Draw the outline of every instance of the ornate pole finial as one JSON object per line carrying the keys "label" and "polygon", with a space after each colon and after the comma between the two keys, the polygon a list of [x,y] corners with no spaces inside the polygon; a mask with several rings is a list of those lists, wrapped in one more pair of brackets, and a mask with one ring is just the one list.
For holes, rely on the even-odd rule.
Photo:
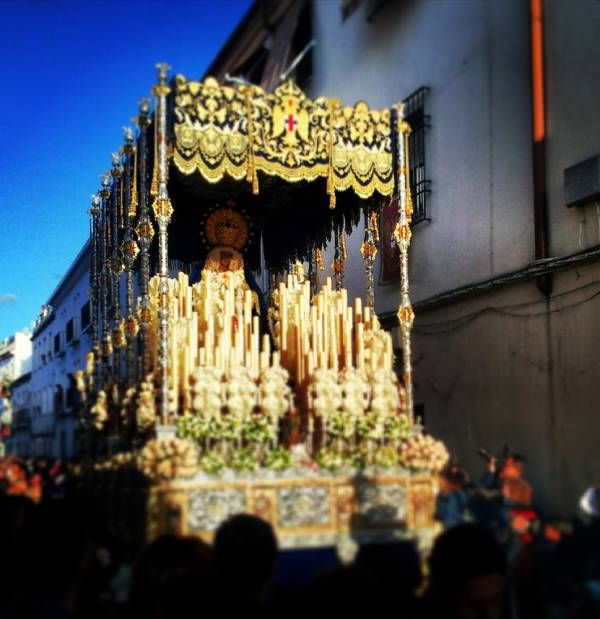
{"label": "ornate pole finial", "polygon": [[94,194],[90,195],[91,207],[89,210],[90,215],[95,216],[99,214],[100,210],[100,198],[99,194]]}
{"label": "ornate pole finial", "polygon": [[150,110],[150,99],[146,97],[141,97],[138,102],[139,108],[139,112],[141,116],[149,116]]}
{"label": "ornate pole finial", "polygon": [[171,70],[171,66],[167,63],[161,62],[163,63],[157,63],[155,66],[157,70],[157,75],[159,84],[166,84],[168,76],[169,71]]}
{"label": "ornate pole finial", "polygon": [[134,140],[134,135],[133,130],[132,128],[128,126],[124,126],[122,129],[124,134],[125,143],[126,147],[130,148],[133,144]]}

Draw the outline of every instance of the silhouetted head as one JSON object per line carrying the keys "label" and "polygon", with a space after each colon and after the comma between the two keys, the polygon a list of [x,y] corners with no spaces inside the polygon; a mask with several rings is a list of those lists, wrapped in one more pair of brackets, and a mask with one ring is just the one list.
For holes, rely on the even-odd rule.
{"label": "silhouetted head", "polygon": [[[177,597],[182,591],[180,583],[196,582],[197,587],[204,585],[210,572],[211,560],[211,548],[198,538],[163,535],[144,549],[134,567],[131,594],[131,604],[134,617],[151,617],[163,613],[165,609],[178,603]],[[198,589],[192,589],[197,596]]]}
{"label": "silhouetted head", "polygon": [[360,547],[354,563],[361,569],[370,573],[387,589],[393,591],[395,595],[401,595],[407,597],[412,596],[421,582],[420,556],[414,541],[398,541],[400,542],[367,544]]}
{"label": "silhouetted head", "polygon": [[244,597],[257,598],[263,593],[273,574],[277,552],[277,541],[271,525],[257,517],[246,514],[240,514],[232,517],[222,524],[217,530],[214,542],[214,553],[217,572],[220,578],[230,587],[232,593],[238,593]]}
{"label": "silhouetted head", "polygon": [[509,478],[520,478],[523,476],[525,465],[525,457],[517,453],[509,455],[504,463],[502,470],[500,472],[500,477],[504,479]]}
{"label": "silhouetted head", "polygon": [[504,599],[506,568],[506,561],[503,551],[492,533],[477,525],[468,524],[458,526],[448,530],[437,539],[429,559],[432,592],[434,596],[447,610],[446,616],[464,619],[473,619],[481,617],[492,619],[502,616]]}

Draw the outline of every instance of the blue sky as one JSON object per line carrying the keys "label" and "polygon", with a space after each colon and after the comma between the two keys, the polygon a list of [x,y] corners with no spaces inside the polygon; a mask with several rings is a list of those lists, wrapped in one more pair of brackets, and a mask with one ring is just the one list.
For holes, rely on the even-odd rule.
{"label": "blue sky", "polygon": [[176,73],[199,78],[251,4],[251,0],[46,0],[42,1],[6,0],[0,1],[0,57],[4,63],[0,75],[0,215],[3,224],[0,239],[0,339],[31,323],[88,237],[89,227],[89,196],[99,188],[99,175],[110,167],[110,154],[122,144],[122,127],[131,123],[140,97],[148,96],[155,79],[155,63],[166,60]]}

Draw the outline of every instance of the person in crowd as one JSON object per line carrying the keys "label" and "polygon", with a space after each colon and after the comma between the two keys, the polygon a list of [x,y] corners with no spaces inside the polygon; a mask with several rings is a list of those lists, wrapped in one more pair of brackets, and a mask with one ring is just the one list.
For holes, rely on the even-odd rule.
{"label": "person in crowd", "polygon": [[[210,547],[199,539],[192,537],[181,537],[174,535],[162,535],[143,550],[133,569],[129,616],[135,619],[182,616],[174,611],[178,609],[183,610],[191,598],[197,600],[193,606],[208,605],[207,594],[214,590],[214,579],[212,575],[212,555]],[[203,590],[205,595],[200,595]]]}
{"label": "person in crowd", "polygon": [[12,495],[26,495],[28,490],[28,483],[26,471],[23,465],[17,460],[11,460],[8,465],[7,474],[8,485],[7,494]]}
{"label": "person in crowd", "polygon": [[423,598],[420,616],[426,619],[437,619],[441,617],[448,619],[507,619],[513,616],[510,591],[507,579],[507,564],[503,550],[491,532],[476,524],[462,524],[446,531],[436,540],[429,559],[429,567],[430,579],[428,588]]}
{"label": "person in crowd", "polygon": [[354,562],[355,566],[364,573],[370,574],[376,581],[381,589],[380,597],[384,608],[400,607],[404,616],[413,617],[415,612],[416,598],[416,593],[422,582],[422,576],[419,552],[414,541],[407,540],[390,543],[373,543],[362,545],[359,549]]}
{"label": "person in crowd", "polygon": [[439,474],[439,491],[436,498],[435,515],[435,519],[442,524],[445,529],[451,528],[469,520],[471,516],[469,510],[469,496],[467,492],[468,476],[466,472],[461,468],[455,465],[450,465]]}
{"label": "person in crowd", "polygon": [[221,587],[225,587],[223,594],[224,605],[232,611],[256,611],[263,608],[265,596],[275,570],[278,547],[275,534],[270,524],[259,518],[248,514],[238,514],[230,518],[219,526],[214,539],[214,555],[216,571]]}
{"label": "person in crowd", "polygon": [[0,495],[4,494],[7,492],[9,484],[7,476],[7,472],[6,461],[0,460]]}
{"label": "person in crowd", "polygon": [[579,500],[579,509],[582,516],[586,522],[598,521],[600,518],[600,478],[595,483],[589,486]]}
{"label": "person in crowd", "polygon": [[99,615],[94,611],[96,600],[89,604],[90,598],[81,596],[89,579],[90,569],[93,564],[93,548],[87,528],[88,517],[79,504],[66,500],[58,502],[43,502],[33,507],[24,522],[18,544],[18,558],[13,566],[16,576],[15,607],[20,618],[63,618],[83,616],[93,619]]}
{"label": "person in crowd", "polygon": [[[385,605],[384,589],[372,572],[365,570],[354,564],[341,567],[319,575],[310,583],[302,595],[299,605],[300,613],[293,615],[300,617],[310,616],[318,608],[318,615],[337,617],[378,617],[390,612],[390,607]],[[392,608],[401,608],[399,600]]]}
{"label": "person in crowd", "polygon": [[512,529],[518,536],[523,543],[528,544],[533,542],[535,532],[539,524],[539,517],[537,512],[533,507],[533,494],[531,485],[526,480],[519,476],[515,477],[510,476],[504,478],[502,482],[502,493],[508,516]]}
{"label": "person in crowd", "polygon": [[524,474],[525,464],[525,457],[518,453],[511,453],[504,459],[499,461],[496,457],[489,457],[487,463],[487,470],[482,479],[481,484],[483,488],[490,491],[501,490],[502,481],[507,478],[522,478]]}
{"label": "person in crowd", "polygon": [[17,592],[20,585],[21,575],[18,569],[23,539],[23,531],[25,524],[29,519],[34,506],[28,498],[23,495],[3,493],[0,497],[0,617],[11,618],[15,616],[16,604],[18,600]]}

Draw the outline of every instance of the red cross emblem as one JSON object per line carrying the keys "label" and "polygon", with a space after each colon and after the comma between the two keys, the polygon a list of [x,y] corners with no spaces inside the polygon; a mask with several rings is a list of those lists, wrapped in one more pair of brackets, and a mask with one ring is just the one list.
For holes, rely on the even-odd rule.
{"label": "red cross emblem", "polygon": [[289,132],[291,132],[295,130],[297,126],[297,121],[296,116],[292,114],[288,114],[287,119],[287,128]]}

